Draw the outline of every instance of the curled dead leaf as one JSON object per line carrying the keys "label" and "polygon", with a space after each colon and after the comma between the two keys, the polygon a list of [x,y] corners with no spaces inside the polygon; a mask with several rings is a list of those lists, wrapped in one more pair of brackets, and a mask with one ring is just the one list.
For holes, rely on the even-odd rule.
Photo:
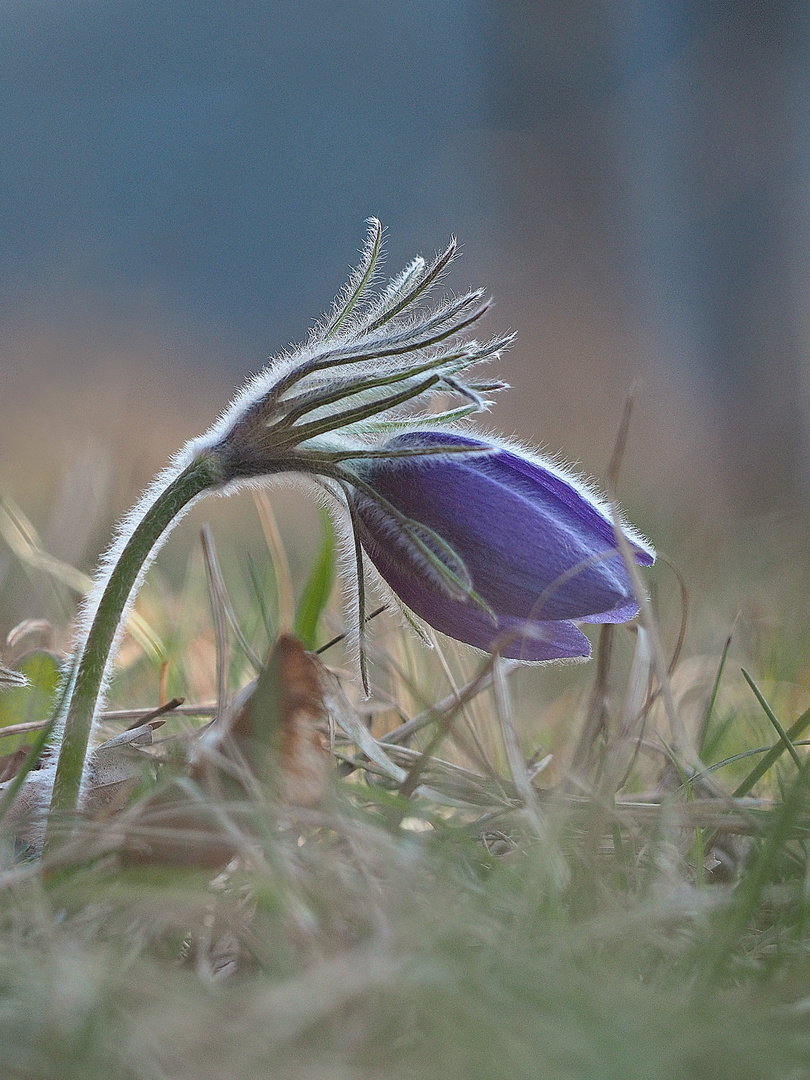
{"label": "curled dead leaf", "polygon": [[8,781],[14,778],[24,762],[30,749],[28,746],[22,746],[13,752],[0,756],[0,783]]}
{"label": "curled dead leaf", "polygon": [[252,691],[231,714],[220,719],[200,741],[192,756],[191,776],[202,781],[212,782],[212,769],[222,771],[215,758],[221,754],[231,764],[248,769],[252,777],[267,785],[281,802],[301,806],[315,806],[324,796],[329,770],[329,753],[324,734],[329,717],[321,682],[321,663],[292,635],[281,635],[271,650],[264,668],[254,683]]}
{"label": "curled dead leaf", "polygon": [[330,759],[324,734],[328,718],[321,681],[322,665],[296,638],[283,634],[272,648],[260,675],[231,711],[218,719],[198,740],[191,751],[187,780],[180,778],[144,799],[127,827],[121,856],[126,865],[158,864],[213,869],[227,865],[236,855],[249,855],[251,840],[251,793],[263,790],[281,805],[314,806],[323,799],[328,781]]}

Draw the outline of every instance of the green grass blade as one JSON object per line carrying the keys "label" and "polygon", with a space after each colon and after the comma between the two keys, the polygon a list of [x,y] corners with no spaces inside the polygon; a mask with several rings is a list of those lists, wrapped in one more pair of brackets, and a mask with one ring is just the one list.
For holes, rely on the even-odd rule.
{"label": "green grass blade", "polygon": [[792,743],[810,726],[810,709],[806,710],[786,732],[748,674],[743,668],[742,673],[779,735],[779,740],[733,792],[734,797],[742,797],[748,794],[759,780],[774,764],[785,750],[789,748],[800,769],[803,765]]}
{"label": "green grass blade", "polygon": [[730,908],[723,911],[723,920],[708,952],[706,974],[710,986],[725,970],[731,953],[746,930],[752,923],[764,889],[773,879],[785,847],[793,835],[798,821],[807,810],[810,793],[808,782],[810,775],[810,756],[802,764],[790,787],[785,791],[784,800],[773,815],[771,827],[763,837],[757,852],[749,861],[732,898]]}
{"label": "green grass blade", "polygon": [[18,771],[10,782],[3,795],[2,801],[0,801],[0,823],[15,800],[27,776],[37,764],[45,748],[52,733],[55,722],[53,718],[47,725],[39,731],[36,738]]}
{"label": "green grass blade", "polygon": [[721,656],[711,694],[703,721],[698,753],[702,761],[707,760],[713,745],[717,746],[717,740],[709,738],[710,727],[724,670],[732,640],[732,634],[728,635]]}
{"label": "green grass blade", "polygon": [[[60,680],[61,672],[58,658],[46,650],[38,650],[31,653],[20,661],[18,675],[27,680],[25,685],[11,686],[0,696],[0,735],[4,729],[31,722],[40,721],[49,716]],[[15,750],[28,740],[24,737],[17,739],[12,737],[3,742],[3,750],[7,752]]]}
{"label": "green grass blade", "polygon": [[248,570],[260,614],[269,642],[273,642],[277,635],[277,628],[274,620],[270,612],[266,588],[259,569],[253,557],[248,553],[247,562]]}
{"label": "green grass blade", "polygon": [[[733,792],[733,797],[742,797],[748,794],[761,777],[770,769],[786,749],[785,740],[781,739],[774,745],[760,762]],[[786,732],[787,741],[792,743],[800,737],[810,725],[810,709],[807,709],[799,718]]]}
{"label": "green grass blade", "polygon": [[745,669],[741,669],[742,674],[754,693],[767,716],[777,732],[785,748],[789,752],[798,768],[802,768],[802,762],[790,738],[778,719],[773,712],[753,680]]}
{"label": "green grass blade", "polygon": [[308,650],[314,650],[317,645],[317,636],[319,624],[323,613],[329,601],[334,582],[335,556],[335,533],[327,511],[321,510],[322,530],[322,542],[313,568],[298,604],[295,617],[295,634],[302,642]]}
{"label": "green grass blade", "polygon": [[47,662],[49,653],[36,653],[33,658],[37,662],[35,668],[28,667],[29,678],[33,675],[37,679],[26,690],[35,691],[36,696],[31,698],[40,706],[44,696],[52,702],[50,720],[37,734],[21,766],[6,788],[0,803],[0,824],[14,802],[28,775],[37,765],[47,746],[66,696],[70,680],[62,687],[61,693],[57,694],[58,685],[50,680],[59,672],[50,668]]}

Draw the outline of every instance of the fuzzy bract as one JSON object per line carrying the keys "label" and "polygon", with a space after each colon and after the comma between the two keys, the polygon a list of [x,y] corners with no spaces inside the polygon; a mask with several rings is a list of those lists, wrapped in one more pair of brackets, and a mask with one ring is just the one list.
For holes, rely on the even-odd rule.
{"label": "fuzzy bract", "polygon": [[[628,570],[618,549],[610,509],[575,478],[556,466],[508,448],[457,433],[424,431],[404,433],[386,443],[392,455],[356,464],[359,483],[349,497],[361,544],[385,582],[408,608],[436,630],[483,650],[497,649],[507,657],[537,662],[590,656],[590,643],[574,622],[621,623],[639,612]],[[637,564],[650,565],[656,558],[651,547],[629,527],[623,528]],[[425,453],[396,456],[422,447]]]}

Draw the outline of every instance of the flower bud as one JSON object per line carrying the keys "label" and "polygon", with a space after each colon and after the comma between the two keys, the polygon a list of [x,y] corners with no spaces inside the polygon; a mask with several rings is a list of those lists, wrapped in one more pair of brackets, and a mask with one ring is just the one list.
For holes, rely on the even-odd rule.
{"label": "flower bud", "polygon": [[[591,644],[573,622],[618,623],[631,619],[639,612],[629,575],[618,549],[609,508],[579,481],[561,469],[511,449],[460,434],[424,431],[404,433],[385,444],[391,455],[361,462],[354,467],[361,484],[351,492],[350,500],[361,544],[385,582],[407,607],[436,630],[483,650],[497,649],[509,658],[538,661],[588,657]],[[623,528],[638,563],[649,566],[656,558],[650,545],[627,526]]]}

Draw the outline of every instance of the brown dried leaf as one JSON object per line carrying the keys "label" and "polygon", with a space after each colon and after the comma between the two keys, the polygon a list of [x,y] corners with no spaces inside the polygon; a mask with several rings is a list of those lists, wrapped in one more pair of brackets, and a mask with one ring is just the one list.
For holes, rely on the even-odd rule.
{"label": "brown dried leaf", "polygon": [[131,820],[127,822],[119,854],[124,866],[158,865],[216,870],[225,866],[241,851],[238,837],[227,829],[214,804],[200,800],[194,800],[181,784],[175,782],[153,793],[140,802]]}
{"label": "brown dried leaf", "polygon": [[266,664],[246,698],[228,715],[221,718],[199,739],[192,753],[188,775],[208,794],[209,799],[197,798],[178,781],[145,799],[127,830],[120,857],[126,865],[160,864],[208,869],[220,868],[250,847],[250,813],[241,820],[238,803],[258,780],[282,803],[312,807],[323,798],[328,777],[329,755],[322,732],[328,719],[320,682],[322,667],[294,636],[282,635],[272,648]]}
{"label": "brown dried leaf", "polygon": [[30,749],[30,746],[23,746],[11,753],[0,756],[0,783],[8,781],[14,778],[24,762]]}
{"label": "brown dried leaf", "polygon": [[[321,687],[319,662],[292,635],[281,635],[274,645],[249,697],[221,724],[212,729],[215,748],[230,761],[244,763],[256,778],[272,787],[281,801],[302,806],[316,805],[323,797],[329,769],[329,755],[323,732],[329,718]],[[192,765],[192,776],[200,780],[204,772],[210,778],[210,763],[205,752],[212,743],[203,741]]]}
{"label": "brown dried leaf", "polygon": [[83,801],[83,811],[92,816],[116,813],[125,807],[130,797],[142,779],[144,770],[151,764],[149,757],[144,754],[142,748],[151,745],[153,731],[165,722],[161,720],[152,720],[133,729],[123,732],[100,745],[93,751],[88,764],[88,776],[86,782],[86,794]]}

